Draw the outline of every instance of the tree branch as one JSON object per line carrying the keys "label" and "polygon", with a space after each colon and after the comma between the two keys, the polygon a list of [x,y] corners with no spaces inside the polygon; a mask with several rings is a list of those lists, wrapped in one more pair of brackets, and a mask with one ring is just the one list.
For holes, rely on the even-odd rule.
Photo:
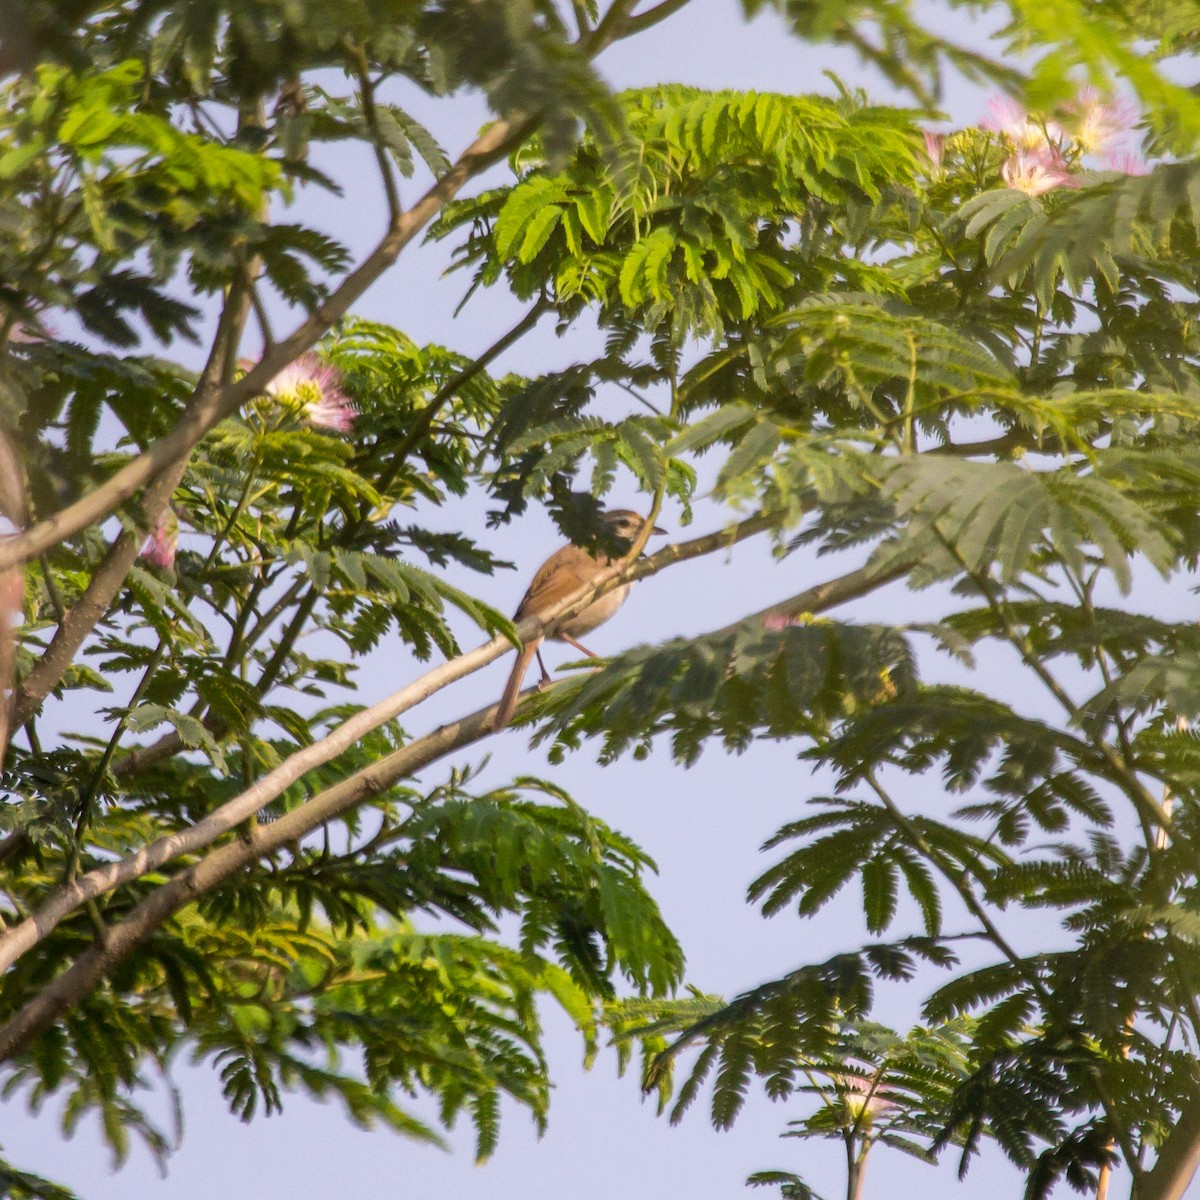
{"label": "tree branch", "polygon": [[443,726],[315,796],[277,821],[255,827],[248,835],[214,849],[200,861],[153,890],[126,918],[107,929],[104,941],[97,941],[68,968],[42,989],[0,1031],[0,1061],[11,1059],[67,1012],[77,1006],[113,968],[117,966],[173,914],[266,855],[280,849],[447,754],[489,735],[497,706],[490,705],[461,720]]}
{"label": "tree branch", "polygon": [[375,106],[375,95],[366,54],[361,46],[347,43],[347,50],[359,83],[360,103],[371,137],[373,152],[381,178],[391,223],[395,224],[403,210],[391,162],[388,158],[384,140],[379,127],[378,116]]}
{"label": "tree branch", "polygon": [[1072,449],[1053,433],[1037,434],[1014,426],[1004,434],[984,441],[960,443],[948,442],[927,448],[922,453],[934,456],[974,457],[978,456],[1001,457],[1016,451],[1060,455],[1068,454]]}
{"label": "tree branch", "polygon": [[[145,531],[125,528],[116,536],[79,599],[66,614],[42,656],[16,689],[14,708],[14,727],[19,727],[35,715],[46,696],[60,682],[83,643],[107,611],[137,558],[145,538]],[[141,516],[143,523],[152,524],[166,507],[183,474],[185,463],[179,462],[170,468],[147,490]]]}
{"label": "tree branch", "polygon": [[881,571],[868,564],[841,576],[812,587],[747,616],[717,631],[717,635],[735,630],[740,625],[755,620],[765,621],[773,617],[793,618],[809,613],[818,613],[874,591],[908,574],[914,563],[895,563]]}
{"label": "tree branch", "polygon": [[[394,451],[391,468],[382,478],[378,486],[380,491],[385,490],[393,481],[400,468],[422,437],[428,433],[437,415],[460,390],[490,366],[493,361],[534,327],[537,323],[553,306],[544,295],[515,324],[440,388],[421,411],[415,415],[413,422]],[[360,528],[364,517],[354,527],[354,531]]]}
{"label": "tree branch", "polygon": [[[186,455],[171,464],[146,488],[140,507],[142,529],[121,529],[81,597],[61,621],[51,642],[35,666],[18,687],[14,701],[15,724],[19,726],[32,717],[47,695],[61,680],[80,647],[109,608],[140,551],[145,535],[168,505],[185,472],[187,463]],[[230,292],[224,304],[211,350],[197,383],[194,398],[217,391],[232,376],[241,339],[251,311],[256,267],[251,266]]]}
{"label": "tree branch", "polygon": [[[380,491],[386,490],[421,437],[427,433],[437,414],[460,389],[483,371],[504,351],[533,327],[550,306],[544,298],[533,305],[520,320],[440,388],[416,417],[393,452],[391,464],[377,486]],[[235,624],[235,636],[226,652],[226,663],[230,663],[235,647],[243,652],[258,641],[279,614],[303,587],[305,580],[299,577],[265,614],[261,614],[254,628],[241,640],[244,623],[254,606],[248,600]],[[116,778],[126,777],[149,764],[171,756],[185,747],[179,733],[170,732],[149,745],[135,749],[121,757],[111,769]],[[256,685],[257,694],[263,697],[272,685],[286,657],[277,650]],[[365,509],[338,537],[339,544],[348,544],[367,521],[369,513]],[[207,719],[203,723],[218,740],[226,730],[220,723]],[[281,642],[291,646],[299,632],[297,628],[290,638],[286,632]],[[256,581],[252,600],[262,589],[261,581]],[[305,600],[310,609],[318,597],[314,594]]]}
{"label": "tree branch", "polygon": [[[955,547],[943,538],[944,543],[979,589],[1002,625],[1005,636],[1027,666],[1059,704],[1077,728],[1086,728],[1083,715],[1063,686],[1047,668],[1031,645],[1027,634],[1022,633],[1010,619],[1003,597],[998,595],[991,580],[969,568]],[[1149,791],[1138,777],[1135,769],[1100,734],[1086,744],[1109,769],[1109,777],[1130,799],[1139,818],[1147,819],[1169,833],[1173,827],[1171,814]]]}
{"label": "tree branch", "polygon": [[654,26],[685,7],[691,0],[660,0],[660,2],[644,12],[626,17],[620,28],[620,37],[626,37],[636,35]]}
{"label": "tree branch", "polygon": [[1182,1111],[1177,1121],[1161,1147],[1155,1165],[1137,1180],[1131,1194],[1132,1200],[1183,1200],[1200,1165],[1200,1105],[1194,1103]]}
{"label": "tree branch", "polygon": [[199,385],[175,428],[87,495],[25,531],[0,539],[0,570],[29,559],[100,520],[172,464],[187,457],[206,432],[260,392],[281,370],[314,344],[395,261],[411,240],[471,178],[497,161],[534,131],[537,115],[499,120],[488,127],[410,209],[391,222],[384,237],[358,267],[346,276],[338,288],[285,338],[266,350],[257,364],[240,380],[215,389]]}
{"label": "tree branch", "polygon": [[[16,704],[17,623],[22,617],[24,593],[24,577],[20,569],[14,568],[0,572],[0,764],[4,760],[8,742],[15,725],[14,720]],[[20,528],[27,519],[27,502],[20,460],[6,432],[0,427],[0,513],[15,527]]]}
{"label": "tree branch", "polygon": [[[0,935],[0,972],[45,938],[71,912],[100,896],[157,869],[181,855],[202,850],[250,818],[308,772],[336,758],[372,730],[404,713],[440,690],[497,659],[512,647],[507,637],[498,636],[479,647],[445,663],[375,705],[354,715],[320,740],[294,753],[247,789],[191,826],[160,838],[121,860],[93,869],[57,891],[35,914]],[[615,562],[547,611],[542,618],[528,618],[517,629],[524,641],[550,632],[598,596],[630,580],[651,575],[672,564],[717,551],[771,527],[774,516],[757,516],[725,529],[665,548],[651,557]]]}
{"label": "tree branch", "polygon": [[580,45],[589,58],[599,54],[609,45],[625,36],[626,24],[630,19],[629,12],[637,0],[614,0],[609,8],[601,17],[596,26],[580,39]]}

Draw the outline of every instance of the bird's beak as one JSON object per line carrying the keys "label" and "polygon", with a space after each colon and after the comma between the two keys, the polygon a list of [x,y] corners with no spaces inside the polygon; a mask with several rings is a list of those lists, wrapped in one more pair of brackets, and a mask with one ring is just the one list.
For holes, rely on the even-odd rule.
{"label": "bird's beak", "polygon": [[668,532],[667,531],[657,526],[653,526],[651,530],[651,534],[664,535]]}

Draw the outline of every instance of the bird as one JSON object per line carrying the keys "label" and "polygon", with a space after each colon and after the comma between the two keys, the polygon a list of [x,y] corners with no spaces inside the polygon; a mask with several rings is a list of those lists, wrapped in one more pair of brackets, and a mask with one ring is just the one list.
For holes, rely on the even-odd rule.
{"label": "bird", "polygon": [[[550,555],[536,572],[514,615],[515,623],[543,613],[588,582],[613,560],[601,550],[592,551],[569,543]],[[589,633],[612,617],[626,600],[633,584],[624,583],[602,595],[565,621],[549,637],[568,643],[588,657],[598,657],[576,639]],[[519,651],[494,717],[493,727],[497,732],[508,724],[515,709],[519,693],[532,658],[536,655],[541,668],[543,685],[550,680],[540,653],[541,635],[527,640]],[[645,528],[648,519],[631,510],[617,509],[605,512],[601,517],[615,538],[631,544]],[[652,525],[651,534],[665,534],[665,530]]]}

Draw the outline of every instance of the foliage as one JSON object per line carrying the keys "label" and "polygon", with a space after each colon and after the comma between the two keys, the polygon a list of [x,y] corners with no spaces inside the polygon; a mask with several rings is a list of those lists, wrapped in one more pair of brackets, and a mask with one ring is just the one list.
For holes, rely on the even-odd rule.
{"label": "foliage", "polygon": [[[354,1120],[435,1136],[392,1098],[394,1091],[435,1093],[444,1122],[469,1109],[483,1157],[495,1147],[499,1092],[513,1095],[543,1121],[548,1098],[534,998],[542,994],[560,1003],[585,1033],[592,1027],[588,996],[607,995],[621,974],[641,989],[664,990],[679,977],[681,955],[641,885],[650,860],[545,784],[471,797],[458,777],[429,795],[402,789],[326,828],[323,842],[293,846],[159,930],[120,980],[121,1000],[94,993],[10,1078],[39,1104],[45,1091],[71,1091],[67,1121],[98,1108],[120,1158],[134,1112],[123,1097],[146,1055],[164,1064],[180,1036],[219,1070],[231,1108],[245,1119],[280,1107],[285,1087],[338,1095]],[[445,609],[455,605],[487,632],[511,628],[508,620],[449,584],[433,569],[451,559],[488,573],[498,564],[469,539],[406,526],[393,515],[399,508],[442,504],[466,488],[474,430],[497,410],[500,394],[485,376],[463,383],[406,461],[390,452],[444,382],[462,372],[464,360],[436,348],[419,349],[384,326],[349,321],[324,348],[356,406],[354,441],[309,425],[272,395],[212,431],[175,494],[181,544],[170,568],[137,566],[88,647],[90,666],[65,682],[68,688],[132,692],[130,700],[100,711],[114,724],[111,738],[80,734],[49,756],[34,738],[10,751],[6,783],[27,802],[8,816],[36,850],[36,861],[9,883],[10,916],[37,906],[63,879],[196,819],[356,710],[343,703],[296,712],[286,693],[319,701],[352,682],[353,661],[396,636],[419,658],[459,652]],[[63,546],[30,578],[23,662],[28,663],[89,564],[88,549]],[[382,728],[281,796],[256,819],[269,823],[327,784],[380,758],[409,739],[395,723]],[[5,1015],[16,1012],[86,936],[86,921],[44,942],[5,996]],[[152,876],[92,913],[98,923],[118,923],[155,884]],[[417,909],[451,918],[477,936],[417,934],[406,915]],[[486,939],[505,912],[520,917],[520,946],[511,950]],[[318,655],[295,649],[301,628],[322,633],[331,649]],[[125,1027],[126,1042],[97,1041],[86,1030]],[[130,734],[157,734],[139,750],[119,749]],[[170,1137],[147,1128],[153,1149],[167,1151]]]}
{"label": "foliage", "polygon": [[[844,597],[818,586],[707,635],[636,648],[545,693],[532,712],[559,755],[596,736],[602,759],[650,753],[666,733],[673,756],[691,766],[711,739],[740,752],[756,737],[800,739],[804,759],[833,777],[837,791],[768,842],[787,851],[750,889],[768,915],[790,908],[811,919],[853,889],[870,934],[899,936],[792,972],[711,1012],[635,1003],[610,1017],[624,1037],[647,1037],[646,1086],[667,1087],[676,1054],[701,1047],[673,1109],[679,1115],[711,1074],[713,1122],[728,1126],[756,1076],[773,1097],[807,1093],[802,1067],[862,1078],[863,1052],[830,1040],[871,1013],[877,982],[914,980],[920,959],[955,973],[925,1004],[929,1022],[959,1021],[957,1076],[894,1100],[910,1148],[927,1157],[959,1144],[965,1165],[988,1135],[1026,1172],[1028,1196],[1043,1196],[1060,1181],[1087,1188],[1118,1154],[1146,1182],[1145,1156],[1176,1135],[1196,1086],[1191,895],[1191,734],[1174,723],[1194,715],[1193,621],[1165,619],[1143,595],[1149,571],[1185,579],[1196,567],[1194,440],[1199,414],[1192,338],[1197,296],[1173,265],[1185,260],[1197,231],[1179,164],[1148,176],[1080,175],[1077,188],[1033,196],[1003,187],[1004,136],[968,130],[948,140],[924,181],[830,204],[813,194],[778,242],[796,280],[816,260],[811,244],[838,248],[818,285],[743,311],[727,300],[722,328],[678,316],[713,345],[669,383],[678,428],[666,452],[716,455],[713,495],[776,516],[781,558],[807,548],[856,555]],[[937,612],[882,626],[813,616],[826,605],[897,578],[937,591]],[[995,676],[974,687],[921,681],[939,654],[968,666],[986,660],[1002,644],[1027,684]],[[1005,910],[1058,910],[1068,947],[1043,948]],[[564,184],[535,188],[527,176],[494,211],[494,254],[519,196],[561,206]],[[553,289],[564,276],[562,262],[543,261],[538,278],[511,268],[514,287]],[[987,943],[997,961],[960,965],[962,939]],[[557,413],[543,428],[543,454],[562,469]],[[804,1180],[787,1172],[753,1179],[806,1195]],[[672,278],[673,315],[689,313],[686,276]],[[829,1132],[828,1103],[796,1129]],[[904,774],[922,777],[925,800],[908,804]],[[621,316],[600,298],[599,318],[614,327]],[[823,218],[830,229],[810,242],[804,233]],[[869,231],[854,249],[852,215]],[[631,239],[655,237],[648,218]]]}
{"label": "foliage", "polygon": [[[0,57],[0,507],[16,532],[0,541],[0,618],[22,611],[3,763],[0,1046],[6,1093],[60,1106],[65,1130],[95,1112],[119,1160],[135,1134],[158,1156],[174,1145],[139,1103],[182,1052],[211,1065],[240,1118],[278,1111],[291,1090],[339,1099],[351,1119],[431,1140],[465,1115],[482,1159],[495,1148],[503,1096],[545,1122],[549,1097],[540,1006],[558,1004],[594,1055],[603,1023],[677,1118],[711,1081],[712,1120],[729,1127],[755,1081],[801,1108],[788,1134],[843,1142],[851,1200],[876,1145],[934,1161],[952,1146],[963,1168],[988,1138],[1024,1170],[1031,1199],[1125,1163],[1143,1200],[1180,1194],[1174,1170],[1200,1143],[1197,998],[1198,627],[1163,604],[1160,578],[1190,586],[1200,552],[1196,106],[1152,61],[1195,44],[1184,8],[1013,2],[1006,45],[1038,54],[1029,74],[951,43],[902,4],[776,3],[803,37],[847,42],[928,103],[947,64],[1021,88],[1032,111],[926,139],[917,113],[838,88],[833,98],[654,87],[613,97],[592,65],[596,53],[671,16],[677,5],[435,4],[260,0],[204,5],[80,2],[5,6]],[[414,734],[408,711],[529,636],[460,582],[507,566],[466,533],[460,507],[475,488],[499,522],[544,504],[569,538],[595,546],[600,508],[620,488],[725,527],[611,569],[613,585],[769,529],[782,575],[835,558],[842,571],[712,632],[635,648],[553,685],[521,711],[557,757],[597,738],[601,761],[660,750],[691,767],[712,741],[738,753],[758,739],[787,739],[824,780],[774,838],[750,896],[765,912],[861,919],[862,941],[728,1000],[678,995],[684,958],[645,886],[652,859],[546,780],[483,789],[462,766],[422,784],[429,768],[491,732],[490,709]],[[427,222],[475,287],[506,287],[523,311],[476,360],[347,314]],[[340,192],[344,151],[368,152],[387,211],[379,242],[359,261],[336,239],[278,215],[300,188]],[[1103,88],[1119,77],[1144,106],[1149,152],[1172,148],[1178,161],[1099,167],[1084,132],[1114,120],[1116,97],[1077,91],[1076,67]],[[551,312],[563,337],[594,322],[603,351],[529,378],[492,374],[496,357]],[[455,159],[400,100],[451,98],[478,90],[495,120]],[[405,681],[413,663],[437,664],[379,707],[353,697],[360,659],[385,652]],[[901,1036],[873,1020],[881,992],[924,988],[923,1024]],[[15,1195],[64,1197],[54,1183],[2,1163],[0,1185]],[[792,1197],[816,1195],[799,1172],[752,1176]],[[473,195],[458,191],[506,155],[510,174]],[[885,617],[852,606],[890,586]]]}

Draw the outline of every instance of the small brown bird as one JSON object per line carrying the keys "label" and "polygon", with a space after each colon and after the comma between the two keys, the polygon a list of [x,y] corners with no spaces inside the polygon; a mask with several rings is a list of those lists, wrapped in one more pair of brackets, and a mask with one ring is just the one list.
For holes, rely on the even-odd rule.
{"label": "small brown bird", "polygon": [[[552,554],[537,571],[514,616],[516,622],[542,614],[586,583],[613,560],[601,551],[593,552],[570,543]],[[610,619],[626,600],[632,584],[625,583],[609,591],[563,622],[550,637],[566,642],[589,657],[598,657],[577,640]],[[544,683],[550,680],[540,654],[541,636],[526,641],[519,652],[498,707],[492,728],[501,730],[511,719],[523,681],[532,658],[537,655]],[[646,518],[630,510],[618,509],[604,513],[603,519],[617,538],[632,543],[646,525]],[[651,533],[662,534],[666,531],[652,526]]]}

